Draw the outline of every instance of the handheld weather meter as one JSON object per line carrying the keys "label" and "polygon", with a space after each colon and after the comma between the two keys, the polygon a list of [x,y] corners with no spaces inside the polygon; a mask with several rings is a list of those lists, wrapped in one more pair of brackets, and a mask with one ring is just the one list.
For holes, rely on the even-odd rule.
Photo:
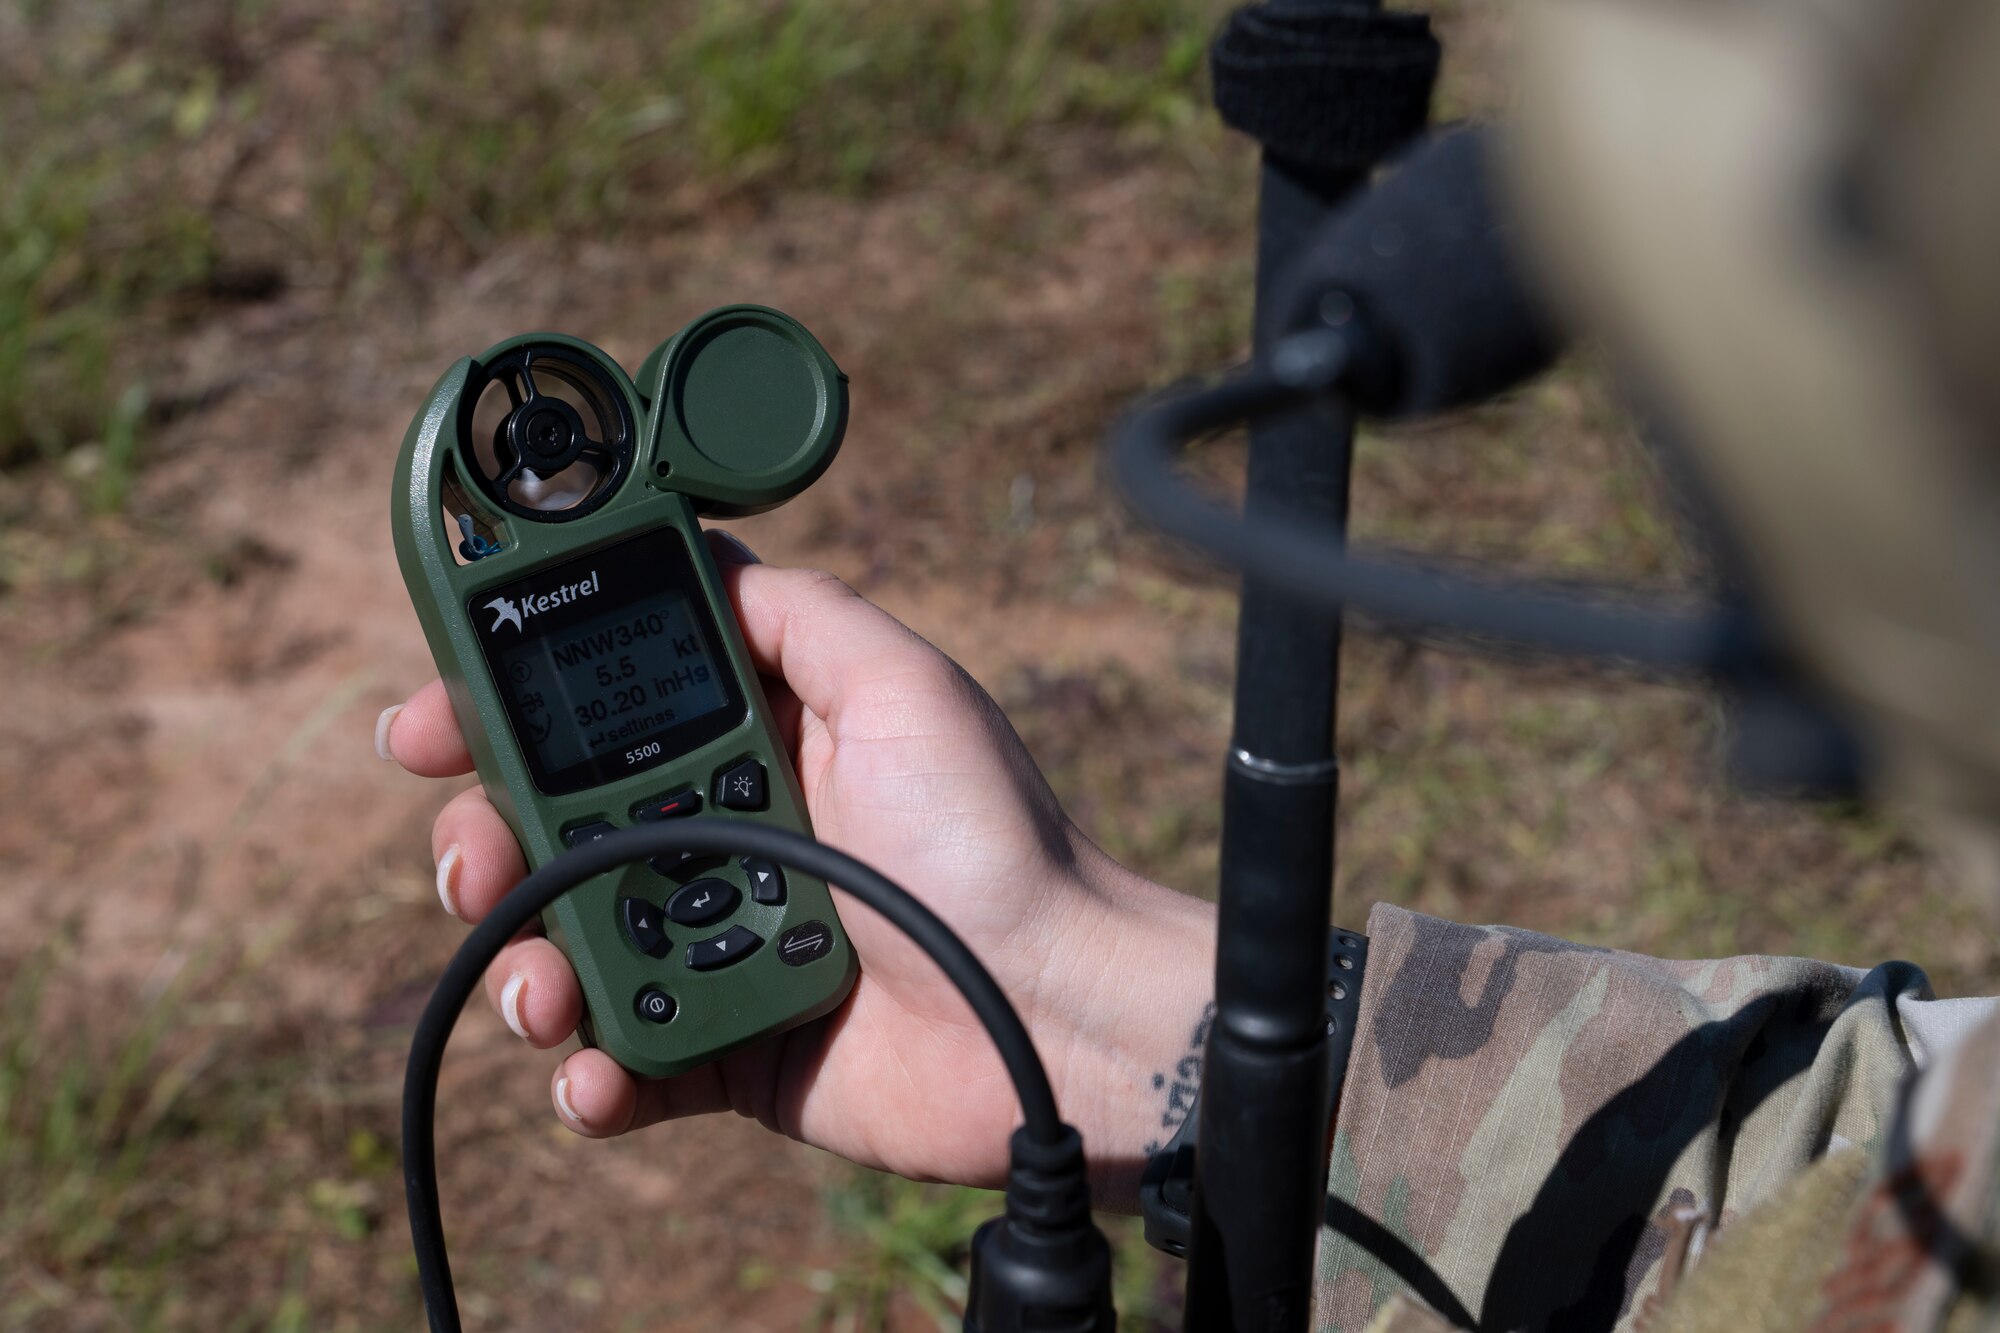
{"label": "handheld weather meter", "polygon": [[[653,350],[634,381],[602,351],[575,338],[539,333],[509,339],[446,370],[406,433],[395,477],[392,524],[399,565],[486,792],[517,835],[532,867],[618,827],[703,813],[810,831],[800,790],[696,518],[770,509],[805,488],[828,467],[846,430],[847,379],[803,326],[775,310],[742,304],[708,312]],[[690,857],[630,866],[582,885],[543,914],[548,933],[573,963],[587,1003],[582,1035],[639,1075],[666,1077],[833,1010],[853,986],[857,965],[824,882],[752,857]]]}

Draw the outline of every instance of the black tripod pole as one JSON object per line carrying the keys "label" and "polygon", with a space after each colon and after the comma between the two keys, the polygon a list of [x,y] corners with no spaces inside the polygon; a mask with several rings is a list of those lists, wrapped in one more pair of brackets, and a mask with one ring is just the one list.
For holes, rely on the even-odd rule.
{"label": "black tripod pole", "polygon": [[[1224,784],[1216,1006],[1204,1065],[1185,1327],[1192,1329],[1291,1330],[1307,1327],[1316,1231],[1322,1206],[1326,1144],[1325,940],[1330,922],[1337,770],[1334,741],[1341,618],[1246,577],[1239,615],[1234,729]],[[1252,427],[1245,511],[1252,518],[1281,509],[1337,532],[1346,522],[1352,421],[1342,408]],[[1260,307],[1269,275],[1316,214],[1352,181],[1296,171],[1267,157],[1262,172],[1259,239]]]}
{"label": "black tripod pole", "polygon": [[[1255,578],[1245,578],[1240,605],[1234,727],[1224,786],[1215,1013],[1205,1057],[1198,1130],[1185,1327],[1275,1333],[1308,1327],[1327,1153],[1326,945],[1331,913],[1337,768],[1334,745],[1341,617]],[[1418,15],[1379,15],[1374,4],[1293,2],[1238,10],[1213,51],[1217,102],[1226,120],[1264,143],[1259,204],[1257,295],[1260,354],[1281,300],[1274,287],[1311,233],[1395,143],[1422,128],[1437,49]],[[1337,534],[1346,528],[1353,419],[1343,406],[1255,424],[1251,429],[1245,506],[1248,519],[1282,512]]]}

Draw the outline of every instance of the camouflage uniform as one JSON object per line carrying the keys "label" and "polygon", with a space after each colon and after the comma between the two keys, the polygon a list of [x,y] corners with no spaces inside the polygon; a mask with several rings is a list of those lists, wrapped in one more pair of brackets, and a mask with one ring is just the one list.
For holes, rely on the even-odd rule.
{"label": "camouflage uniform", "polygon": [[1319,1259],[1318,1326],[1328,1329],[1398,1328],[1942,1327],[1955,1295],[1972,1290],[1952,1326],[1994,1326],[1994,1238],[2000,1234],[2000,1001],[1934,999],[1923,973],[1903,962],[1863,971],[1803,960],[1754,957],[1680,963],[1580,946],[1508,927],[1464,927],[1381,905],[1370,915],[1371,955],[1358,1034],[1337,1114]]}

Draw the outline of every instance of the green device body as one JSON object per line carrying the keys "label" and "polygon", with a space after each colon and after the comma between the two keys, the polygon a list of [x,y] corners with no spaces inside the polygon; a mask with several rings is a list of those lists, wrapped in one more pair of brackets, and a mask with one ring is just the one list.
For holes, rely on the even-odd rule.
{"label": "green device body", "polygon": [[[801,791],[700,529],[697,514],[744,515],[781,504],[824,472],[846,431],[846,378],[802,325],[767,307],[731,306],[708,312],[653,350],[635,383],[608,355],[578,339],[545,333],[511,338],[446,370],[407,431],[395,475],[391,519],[400,569],[483,785],[535,867],[609,829],[699,812],[811,831]],[[825,883],[766,863],[732,856],[634,864],[578,887],[543,914],[547,932],[573,963],[587,1005],[581,1035],[640,1076],[668,1077],[833,1010],[851,990],[858,968]]]}

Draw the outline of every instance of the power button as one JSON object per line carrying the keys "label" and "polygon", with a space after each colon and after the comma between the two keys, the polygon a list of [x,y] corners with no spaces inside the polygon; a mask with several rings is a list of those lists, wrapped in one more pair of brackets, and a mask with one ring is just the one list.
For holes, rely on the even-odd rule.
{"label": "power button", "polygon": [[675,1001],[669,996],[656,988],[648,987],[639,992],[635,1007],[640,1017],[651,1022],[664,1024],[674,1017],[677,1007]]}

